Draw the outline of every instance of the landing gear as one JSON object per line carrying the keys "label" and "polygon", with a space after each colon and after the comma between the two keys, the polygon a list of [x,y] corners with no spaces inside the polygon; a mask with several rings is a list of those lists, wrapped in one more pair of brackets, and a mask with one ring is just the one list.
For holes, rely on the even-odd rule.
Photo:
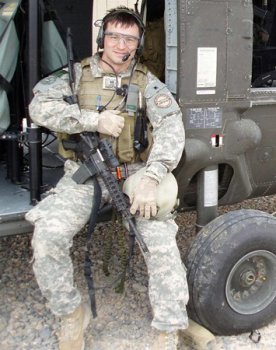
{"label": "landing gear", "polygon": [[188,308],[191,317],[215,334],[228,335],[251,331],[259,328],[274,320],[276,313],[276,217],[257,210],[236,210],[223,215],[213,220],[200,231],[192,245],[184,261],[188,271],[188,280],[190,296]]}

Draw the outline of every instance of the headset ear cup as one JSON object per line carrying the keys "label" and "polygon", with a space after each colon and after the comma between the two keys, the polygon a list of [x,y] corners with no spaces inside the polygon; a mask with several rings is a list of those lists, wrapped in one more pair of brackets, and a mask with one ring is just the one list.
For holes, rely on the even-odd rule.
{"label": "headset ear cup", "polygon": [[100,27],[96,41],[97,44],[100,49],[103,49],[104,47],[104,36],[103,25],[100,26],[102,27]]}

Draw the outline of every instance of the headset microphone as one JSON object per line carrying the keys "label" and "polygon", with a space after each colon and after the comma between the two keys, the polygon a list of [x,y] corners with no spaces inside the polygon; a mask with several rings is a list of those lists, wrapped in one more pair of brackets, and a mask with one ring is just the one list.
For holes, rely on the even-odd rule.
{"label": "headset microphone", "polygon": [[130,53],[129,53],[125,55],[124,55],[122,59],[123,62],[126,62],[130,56]]}

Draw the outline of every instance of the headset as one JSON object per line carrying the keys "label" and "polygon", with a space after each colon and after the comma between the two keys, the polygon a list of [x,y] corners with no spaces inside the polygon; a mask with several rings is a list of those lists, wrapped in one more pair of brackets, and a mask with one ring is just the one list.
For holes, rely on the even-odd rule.
{"label": "headset", "polygon": [[[137,49],[136,50],[136,55],[139,57],[142,53],[144,45],[144,37],[145,27],[143,22],[139,14],[131,10],[122,8],[123,9],[117,9],[113,10],[104,17],[101,21],[101,22],[98,34],[96,41],[97,44],[99,49],[103,49],[104,47],[104,27],[105,25],[114,14],[119,13],[125,13],[130,15],[133,16],[136,21],[142,32]],[[96,23],[98,22],[97,20]]]}

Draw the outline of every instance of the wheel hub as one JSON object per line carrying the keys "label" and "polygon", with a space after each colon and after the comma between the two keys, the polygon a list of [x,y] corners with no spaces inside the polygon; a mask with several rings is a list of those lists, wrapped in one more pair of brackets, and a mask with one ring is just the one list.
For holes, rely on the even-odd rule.
{"label": "wheel hub", "polygon": [[241,276],[241,285],[244,287],[248,287],[255,283],[257,277],[254,271],[245,271]]}
{"label": "wheel hub", "polygon": [[226,297],[230,307],[237,312],[241,314],[253,314],[262,310],[269,305],[276,295],[276,255],[266,250],[258,250],[250,253],[241,258],[232,268],[228,276],[226,286]]}

